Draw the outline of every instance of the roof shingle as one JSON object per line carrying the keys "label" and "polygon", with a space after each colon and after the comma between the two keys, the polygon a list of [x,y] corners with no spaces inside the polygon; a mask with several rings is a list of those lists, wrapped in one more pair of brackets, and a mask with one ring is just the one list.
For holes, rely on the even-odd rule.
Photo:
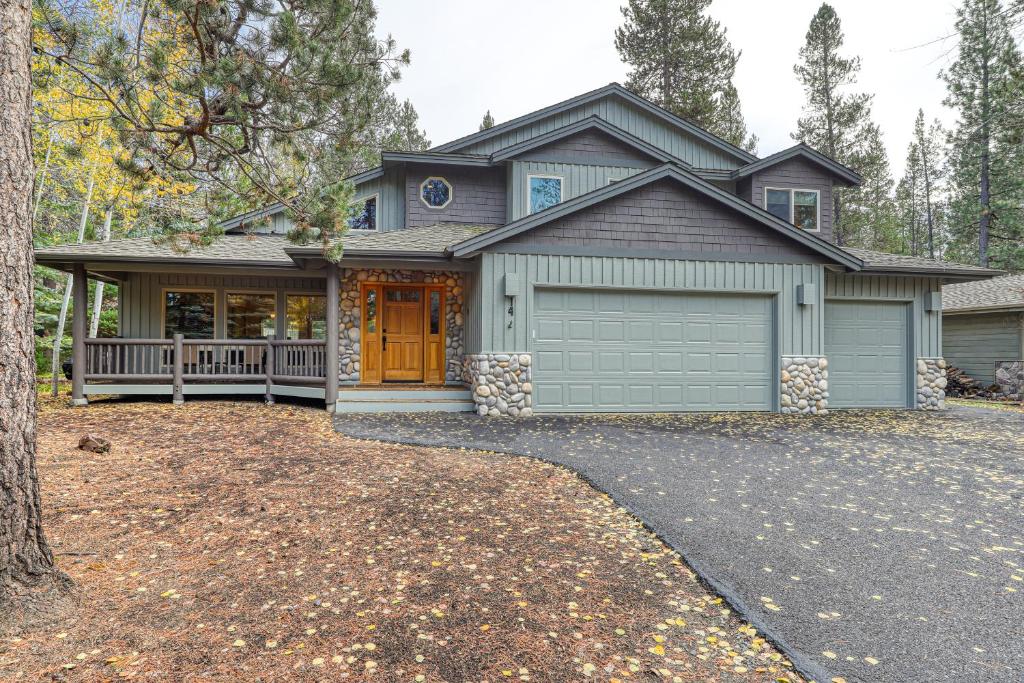
{"label": "roof shingle", "polygon": [[851,254],[865,263],[865,270],[880,270],[888,272],[917,272],[925,274],[972,276],[986,277],[1000,274],[1000,271],[964,264],[934,260],[926,258],[892,254],[851,247],[843,247],[843,250]]}
{"label": "roof shingle", "polygon": [[1024,309],[1024,274],[1020,275],[1007,275],[985,280],[943,286],[943,312],[982,309]]}

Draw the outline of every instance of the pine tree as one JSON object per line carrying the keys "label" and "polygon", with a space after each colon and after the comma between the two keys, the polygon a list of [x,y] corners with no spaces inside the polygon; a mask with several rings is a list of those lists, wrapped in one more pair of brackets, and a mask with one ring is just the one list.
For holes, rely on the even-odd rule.
{"label": "pine tree", "polygon": [[919,109],[918,115],[915,121],[913,140],[908,158],[908,166],[913,161],[921,181],[921,198],[924,214],[925,242],[929,258],[936,259],[936,242],[940,216],[938,202],[943,174],[942,164],[944,151],[942,142],[943,130],[940,122],[936,119],[930,127],[926,127],[923,109]]}
{"label": "pine tree", "polygon": [[43,532],[41,499],[36,464],[36,384],[33,325],[32,206],[33,163],[31,143],[32,100],[29,67],[31,52],[31,4],[23,0],[0,0],[0,100],[5,104],[0,121],[0,209],[4,216],[4,230],[0,240],[0,318],[4,329],[0,337],[0,515],[0,615],[16,615],[19,610],[14,601],[26,594],[38,603],[44,586],[63,585],[63,576],[54,566],[53,554]]}
{"label": "pine tree", "polygon": [[[864,233],[863,214],[873,212],[859,197],[879,194],[882,189],[892,184],[886,152],[880,141],[880,132],[871,120],[871,94],[847,92],[855,84],[860,67],[860,57],[845,57],[840,55],[844,40],[840,19],[831,6],[824,2],[810,22],[805,44],[799,51],[801,60],[793,69],[804,88],[806,99],[803,116],[797,121],[797,131],[791,136],[796,140],[801,141],[859,172],[864,179],[863,189],[837,189],[833,194],[833,225],[838,244],[856,245],[859,233]],[[847,200],[855,214],[847,218],[845,208]],[[855,215],[859,204],[861,216]]]}
{"label": "pine tree", "polygon": [[947,85],[946,105],[956,110],[958,115],[956,126],[949,134],[949,253],[951,257],[1009,269],[1024,268],[1024,172],[1021,148],[1024,119],[1024,100],[1021,55],[1010,30],[1008,15],[998,0],[966,0],[957,10],[956,30],[959,36],[958,55],[951,67],[941,74]]}
{"label": "pine tree", "polygon": [[734,51],[721,25],[705,14],[712,0],[631,0],[621,9],[625,23],[615,31],[615,45],[622,60],[631,67],[626,86],[640,95],[738,146],[751,145],[741,112],[738,95],[732,81],[740,54]]}
{"label": "pine tree", "polygon": [[[326,246],[342,231],[353,188],[336,180],[357,162],[386,88],[408,61],[408,51],[398,51],[391,37],[381,41],[374,36],[376,13],[372,3],[355,0],[295,0],[284,5],[237,0],[148,0],[145,36],[140,31],[137,56],[121,34],[84,47],[77,39],[90,16],[72,12],[55,0],[43,0],[38,8],[51,35],[36,51],[65,65],[90,86],[87,96],[112,105],[107,123],[130,154],[116,161],[123,170],[145,177],[154,175],[186,179],[204,188],[216,209],[201,226],[188,217],[165,216],[161,227],[190,243],[215,239],[218,220],[243,205],[253,206],[275,201],[283,204],[296,226],[292,238],[302,243],[321,238]],[[401,106],[396,114],[394,131],[408,145],[421,145],[422,132],[408,125],[415,110]],[[340,241],[326,255],[340,257]],[[166,96],[150,98],[154,90]]]}
{"label": "pine tree", "polygon": [[842,193],[844,215],[841,232],[845,244],[884,251],[898,242],[899,227],[896,212],[896,206],[892,198],[893,180],[885,146],[883,142],[880,129],[876,124],[868,123],[863,130],[863,145],[849,158],[849,164],[861,174],[863,180],[860,186],[836,191]]}
{"label": "pine tree", "polygon": [[428,150],[431,144],[424,129],[419,128],[419,116],[409,99],[399,104],[393,102],[388,120],[384,128],[380,147],[382,151],[423,151]]}
{"label": "pine tree", "polygon": [[489,109],[488,109],[485,114],[479,127],[479,132],[490,128],[494,126],[495,122],[493,117]]}

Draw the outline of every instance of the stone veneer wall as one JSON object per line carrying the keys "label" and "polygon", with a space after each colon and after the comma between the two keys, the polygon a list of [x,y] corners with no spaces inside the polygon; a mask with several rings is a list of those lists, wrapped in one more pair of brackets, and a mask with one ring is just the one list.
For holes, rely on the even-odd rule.
{"label": "stone veneer wall", "polygon": [[357,382],[360,378],[360,282],[443,284],[447,285],[447,300],[445,306],[445,346],[445,382],[459,382],[463,380],[464,320],[465,283],[463,273],[448,271],[434,272],[406,270],[364,269],[348,268],[342,275],[340,298],[340,336],[339,341],[340,365],[339,380]]}
{"label": "stone veneer wall", "polygon": [[995,383],[999,388],[1000,393],[1009,396],[1020,396],[1024,395],[1024,360],[1018,360],[1016,361],[1004,361],[997,364],[995,374]]}
{"label": "stone veneer wall", "polygon": [[786,356],[782,358],[780,383],[781,395],[781,412],[785,414],[827,414],[828,396],[828,360],[822,357],[804,357]]}
{"label": "stone veneer wall", "polygon": [[947,385],[947,362],[942,358],[918,358],[916,362],[916,405],[918,409],[929,410],[944,410],[945,389]]}
{"label": "stone veneer wall", "polygon": [[466,374],[470,381],[473,398],[480,416],[493,416],[506,415],[512,417],[528,417],[532,415],[532,360],[530,354],[522,353],[490,354],[467,354],[464,363]]}

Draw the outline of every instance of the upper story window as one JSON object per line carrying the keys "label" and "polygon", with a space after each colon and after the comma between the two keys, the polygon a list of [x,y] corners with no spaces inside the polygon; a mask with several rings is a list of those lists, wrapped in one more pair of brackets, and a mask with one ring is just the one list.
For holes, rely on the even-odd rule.
{"label": "upper story window", "polygon": [[528,203],[529,213],[539,212],[562,201],[562,177],[542,175],[528,175]]}
{"label": "upper story window", "polygon": [[361,208],[357,202],[354,215],[350,218],[348,224],[350,229],[357,230],[368,230],[375,231],[377,228],[377,215],[378,197],[375,195],[363,200]]}
{"label": "upper story window", "polygon": [[765,209],[781,219],[791,223],[798,228],[809,231],[818,231],[820,227],[820,192],[816,190],[777,188],[765,188],[764,195]]}
{"label": "upper story window", "polygon": [[451,184],[444,177],[429,177],[420,184],[420,200],[429,207],[438,209],[446,207],[452,200],[453,193]]}

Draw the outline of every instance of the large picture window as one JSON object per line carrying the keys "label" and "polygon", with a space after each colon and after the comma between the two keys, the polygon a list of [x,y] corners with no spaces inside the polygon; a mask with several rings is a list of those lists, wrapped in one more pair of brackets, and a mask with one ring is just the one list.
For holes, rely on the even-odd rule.
{"label": "large picture window", "polygon": [[326,332],[327,328],[326,319],[327,308],[326,303],[326,297],[322,295],[288,295],[286,299],[287,327],[286,331],[287,339],[326,339]]}
{"label": "large picture window", "polygon": [[164,297],[164,338],[170,338],[179,333],[190,339],[213,339],[215,332],[215,292],[173,291],[166,291]]}
{"label": "large picture window", "polygon": [[274,294],[254,293],[227,293],[227,338],[232,339],[255,339],[269,336],[275,334],[276,307],[276,298]]}
{"label": "large picture window", "polygon": [[541,176],[529,175],[528,179],[529,199],[529,213],[535,213],[541,211],[562,201],[562,178],[555,176]]}
{"label": "large picture window", "polygon": [[764,200],[766,210],[781,219],[786,221],[803,230],[814,231],[819,230],[819,211],[820,193],[816,190],[765,188]]}

